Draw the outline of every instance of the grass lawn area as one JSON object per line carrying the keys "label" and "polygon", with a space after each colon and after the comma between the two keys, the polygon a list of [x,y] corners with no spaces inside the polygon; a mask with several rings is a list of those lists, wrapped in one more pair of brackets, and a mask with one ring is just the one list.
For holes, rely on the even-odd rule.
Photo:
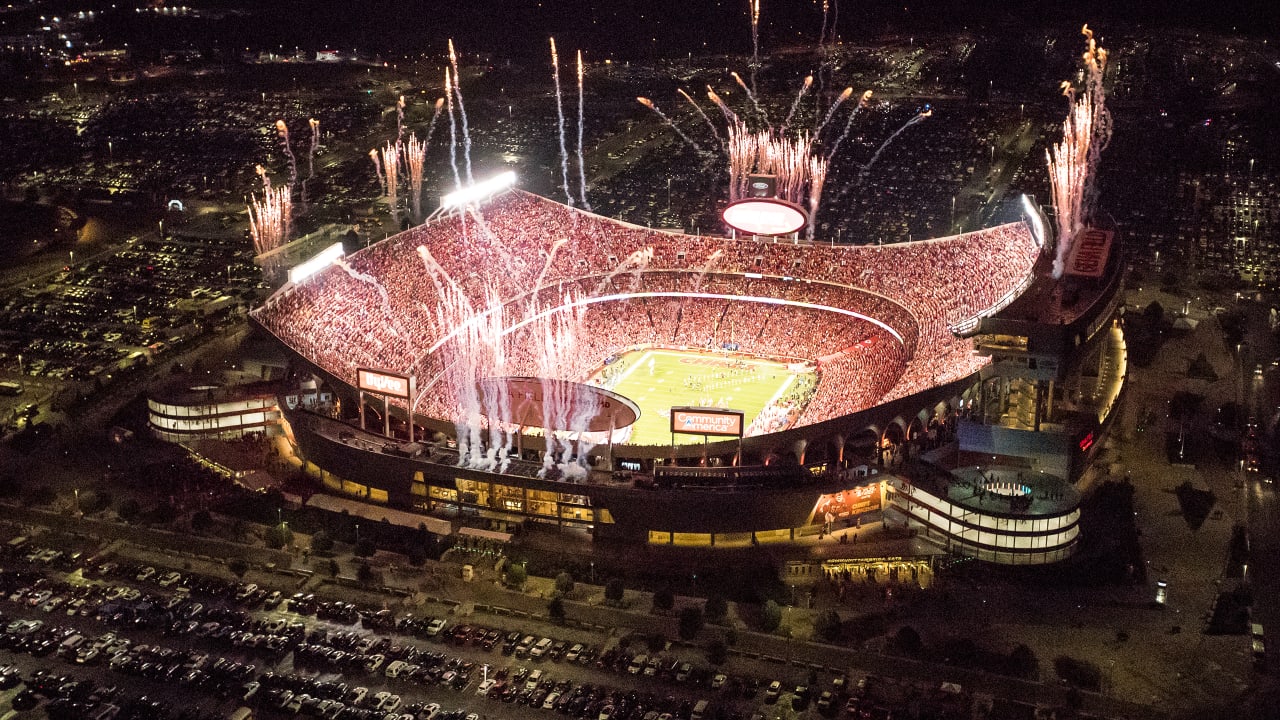
{"label": "grass lawn area", "polygon": [[[608,376],[605,386],[635,402],[641,409],[641,416],[632,428],[632,434],[628,444],[649,445],[669,445],[671,441],[670,424],[670,407],[677,406],[720,407],[744,412],[744,426],[749,426],[767,404],[786,393],[798,379],[783,363],[737,355],[730,357],[710,353],[664,350],[632,350],[601,371]],[[677,443],[702,443],[704,438],[698,435],[675,435]]]}

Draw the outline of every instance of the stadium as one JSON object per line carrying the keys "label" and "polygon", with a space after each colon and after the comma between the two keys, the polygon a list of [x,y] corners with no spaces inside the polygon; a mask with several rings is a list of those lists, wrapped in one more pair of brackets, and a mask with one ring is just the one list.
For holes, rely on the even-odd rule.
{"label": "stadium", "polygon": [[[846,496],[879,510],[889,489],[876,476],[955,437],[957,419],[974,408],[983,370],[992,363],[966,334],[1020,297],[1045,270],[1043,219],[1029,202],[1023,220],[950,237],[889,245],[838,245],[774,237],[709,237],[654,230],[591,214],[520,190],[507,189],[483,200],[443,209],[421,225],[295,276],[250,317],[296,356],[299,382],[281,404],[294,446],[332,490],[373,503],[449,517],[535,521],[588,530],[594,537],[663,544],[728,546],[793,539],[825,521],[818,509]],[[724,426],[677,433],[676,416],[706,423],[738,417]],[[317,403],[317,387],[336,391],[336,403]]]}

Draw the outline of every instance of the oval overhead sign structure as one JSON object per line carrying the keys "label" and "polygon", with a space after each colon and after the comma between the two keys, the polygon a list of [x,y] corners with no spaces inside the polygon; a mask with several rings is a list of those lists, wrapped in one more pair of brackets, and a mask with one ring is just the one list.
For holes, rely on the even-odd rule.
{"label": "oval overhead sign structure", "polygon": [[731,227],[741,232],[756,235],[785,235],[798,231],[807,224],[807,215],[799,206],[774,198],[747,198],[732,203],[726,207],[722,214],[724,221]]}

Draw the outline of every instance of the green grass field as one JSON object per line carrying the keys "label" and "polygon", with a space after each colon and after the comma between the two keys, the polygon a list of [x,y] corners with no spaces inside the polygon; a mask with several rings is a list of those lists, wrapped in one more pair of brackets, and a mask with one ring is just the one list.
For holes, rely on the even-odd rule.
{"label": "green grass field", "polygon": [[[664,350],[643,350],[627,353],[605,369],[616,377],[611,389],[635,402],[641,409],[641,417],[634,426],[629,444],[664,445],[671,443],[670,408],[674,406],[703,406],[722,407],[744,412],[744,427],[749,425],[770,401],[785,394],[798,379],[783,363],[737,357],[731,359],[707,353]],[[702,443],[702,436],[675,435],[676,443]]]}

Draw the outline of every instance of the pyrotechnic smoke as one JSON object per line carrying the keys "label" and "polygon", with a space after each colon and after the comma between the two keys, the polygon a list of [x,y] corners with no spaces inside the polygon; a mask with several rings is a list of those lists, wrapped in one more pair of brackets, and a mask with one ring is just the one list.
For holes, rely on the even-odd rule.
{"label": "pyrotechnic smoke", "polygon": [[694,99],[686,92],[682,89],[677,90],[693,107],[697,113],[705,122],[710,129],[718,144],[723,147],[724,142],[720,135],[718,130],[714,124]]}
{"label": "pyrotechnic smoke", "polygon": [[446,104],[449,117],[450,129],[450,164],[455,180],[455,187],[459,190],[462,186],[457,161],[457,129],[453,106],[453,93],[450,69],[446,67],[444,84]]}
{"label": "pyrotechnic smoke", "polygon": [[862,169],[860,176],[860,180],[866,177],[872,167],[884,151],[899,135],[907,129],[922,122],[933,114],[931,109],[927,109],[909,120],[880,145],[870,160]]}
{"label": "pyrotechnic smoke", "polygon": [[578,125],[577,144],[578,166],[580,182],[580,198],[583,207],[590,213],[591,207],[586,196],[586,184],[584,152],[583,148],[584,140],[584,68],[581,49],[577,53],[578,108]]}
{"label": "pyrotechnic smoke", "polygon": [[699,145],[690,138],[677,126],[650,100],[644,97],[637,97],[637,101],[660,117],[681,139],[696,151],[700,153],[703,152]]}
{"label": "pyrotechnic smoke", "polygon": [[314,118],[310,118],[309,123],[311,131],[311,140],[308,154],[309,170],[308,179],[314,178],[314,158],[317,151],[320,137],[319,132],[320,122]]}
{"label": "pyrotechnic smoke", "polygon": [[380,194],[385,195],[387,190],[380,157],[377,149],[370,150],[369,155],[375,167],[375,173],[380,186]]}
{"label": "pyrotechnic smoke", "polygon": [[834,157],[850,132],[855,119],[861,110],[865,109],[872,95],[872,90],[867,90],[862,95],[857,105],[850,114],[846,122],[842,133],[833,145],[831,150],[827,156],[828,160]]}
{"label": "pyrotechnic smoke", "polygon": [[1112,131],[1111,116],[1105,104],[1104,77],[1108,51],[1097,46],[1092,32],[1086,25],[1081,30],[1086,39],[1086,50],[1082,57],[1085,67],[1083,91],[1078,93],[1068,82],[1063,82],[1063,91],[1069,102],[1069,112],[1063,124],[1063,139],[1047,151],[1047,162],[1056,214],[1057,234],[1057,250],[1053,267],[1053,276],[1060,279],[1065,269],[1065,261],[1077,236],[1092,220],[1097,200],[1096,176],[1103,151],[1109,143]]}
{"label": "pyrotechnic smoke", "polygon": [[557,123],[561,162],[563,190],[566,196],[568,204],[571,208],[575,204],[573,195],[569,189],[568,166],[568,154],[566,146],[565,123],[559,75],[558,55],[554,37],[550,37],[550,44],[558,124]]}
{"label": "pyrotechnic smoke", "polygon": [[471,141],[469,133],[469,123],[460,87],[460,76],[457,58],[452,40],[448,40],[449,61],[453,71],[453,88],[456,95],[459,113],[462,123],[462,131],[463,135],[465,167],[469,185],[474,183],[471,159]]}
{"label": "pyrotechnic smoke", "polygon": [[270,189],[272,186],[271,180],[265,167],[260,164],[255,166],[255,174],[259,175],[263,183],[264,189]]}
{"label": "pyrotechnic smoke", "polygon": [[404,120],[405,100],[402,94],[398,99],[396,104],[397,124],[397,142],[401,142],[403,138],[404,126]]}
{"label": "pyrotechnic smoke", "polygon": [[[813,83],[813,75],[805,76],[805,78],[801,88],[793,102],[783,122],[779,127],[779,131],[785,131],[788,127],[800,104]],[[834,105],[831,111],[834,112]]]}
{"label": "pyrotechnic smoke", "polygon": [[409,183],[410,187],[412,212],[415,220],[422,220],[421,198],[422,192],[423,168],[428,145],[426,141],[418,141],[414,133],[410,133],[409,139],[404,147],[405,161],[409,174]]}

